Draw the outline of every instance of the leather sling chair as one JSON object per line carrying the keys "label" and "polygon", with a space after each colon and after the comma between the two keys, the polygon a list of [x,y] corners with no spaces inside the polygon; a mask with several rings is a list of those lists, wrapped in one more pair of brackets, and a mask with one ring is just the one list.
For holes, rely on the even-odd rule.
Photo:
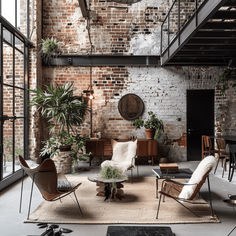
{"label": "leather sling chair", "polygon": [[44,199],[48,201],[55,201],[60,199],[74,192],[75,199],[80,212],[82,216],[82,211],[75,193],[76,189],[82,184],[80,183],[76,185],[70,183],[64,175],[60,173],[57,174],[56,168],[53,160],[49,159],[45,159],[38,167],[30,169],[28,165],[22,156],[19,157],[20,164],[23,170],[20,201],[20,207],[19,212],[21,212],[22,199],[23,187],[23,183],[24,171],[32,180],[31,190],[30,197],[27,219],[29,219],[32,197],[34,183],[37,186]]}
{"label": "leather sling chair", "polygon": [[207,204],[206,202],[198,201],[197,196],[202,186],[206,180],[207,178],[208,186],[208,191],[210,204],[211,212],[212,217],[214,217],[214,212],[213,212],[211,196],[210,187],[209,174],[213,167],[216,163],[215,157],[213,156],[207,156],[201,161],[196,169],[193,173],[191,178],[189,179],[188,183],[183,183],[175,181],[171,179],[167,179],[163,180],[162,184],[161,191],[159,191],[160,195],[156,218],[157,220],[158,218],[160,207],[162,196],[167,197],[169,197],[173,199],[177,202],[179,203],[193,214],[198,217],[200,217],[188,207],[183,203],[198,204]]}

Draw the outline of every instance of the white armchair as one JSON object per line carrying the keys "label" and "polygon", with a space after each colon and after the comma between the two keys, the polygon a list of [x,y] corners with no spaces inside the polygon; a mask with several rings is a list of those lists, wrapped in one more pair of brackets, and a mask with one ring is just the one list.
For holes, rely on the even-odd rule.
{"label": "white armchair", "polygon": [[101,167],[110,166],[115,167],[121,171],[123,173],[128,170],[133,170],[131,169],[135,167],[135,160],[137,148],[137,140],[135,141],[122,142],[118,142],[114,140],[112,140],[112,145],[113,153],[112,158],[111,160],[107,160],[103,162],[102,161]]}

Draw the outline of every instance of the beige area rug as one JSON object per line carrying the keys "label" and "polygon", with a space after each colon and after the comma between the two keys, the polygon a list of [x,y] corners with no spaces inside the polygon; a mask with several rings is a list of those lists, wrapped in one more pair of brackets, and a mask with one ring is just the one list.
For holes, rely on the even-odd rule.
{"label": "beige area rug", "polygon": [[158,203],[158,199],[155,198],[155,177],[145,177],[137,179],[132,183],[126,182],[124,184],[125,199],[120,200],[110,201],[104,201],[104,198],[96,196],[96,184],[90,181],[85,177],[76,177],[69,178],[74,183],[82,182],[82,184],[76,192],[81,207],[83,212],[83,216],[80,215],[79,210],[76,204],[73,200],[74,198],[73,194],[62,199],[62,201],[51,202],[43,201],[25,222],[37,222],[60,223],[93,224],[142,224],[193,223],[200,223],[219,222],[218,218],[211,219],[210,214],[210,208],[208,204],[196,205],[191,205],[197,214],[203,217],[196,217],[183,207],[172,199],[166,198],[165,202],[161,204],[159,219],[156,219],[156,214]]}

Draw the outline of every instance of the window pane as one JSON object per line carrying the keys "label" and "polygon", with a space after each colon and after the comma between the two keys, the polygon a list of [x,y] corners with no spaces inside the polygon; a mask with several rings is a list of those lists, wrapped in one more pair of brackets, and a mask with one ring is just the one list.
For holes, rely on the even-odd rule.
{"label": "window pane", "polygon": [[20,0],[20,1],[18,0],[17,3],[17,29],[21,31],[26,37],[27,35],[27,14],[28,16],[27,11],[27,0]]}
{"label": "window pane", "polygon": [[24,156],[24,138],[23,140],[24,134],[24,119],[16,119],[15,122],[15,171],[19,169],[20,169],[19,160],[18,155]]}
{"label": "window pane", "polygon": [[24,88],[24,55],[20,52],[17,50],[15,50],[15,86],[17,86],[23,88]]}
{"label": "window pane", "polygon": [[2,16],[8,20],[14,27],[15,25],[15,0],[2,0]]}
{"label": "window pane", "polygon": [[23,117],[24,115],[24,90],[19,89],[15,88],[15,116],[18,117]]}
{"label": "window pane", "polygon": [[3,43],[3,83],[11,85],[13,85],[13,48],[7,44],[5,43]]}
{"label": "window pane", "polygon": [[12,87],[4,86],[3,87],[3,114],[4,116],[8,116],[12,117],[13,115],[13,89]]}

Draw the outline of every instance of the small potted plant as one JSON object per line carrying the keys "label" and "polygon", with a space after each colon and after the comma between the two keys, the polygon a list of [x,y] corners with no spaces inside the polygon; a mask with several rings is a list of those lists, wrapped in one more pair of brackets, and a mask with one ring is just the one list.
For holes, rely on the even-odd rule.
{"label": "small potted plant", "polygon": [[149,118],[149,119],[145,121],[140,117],[134,121],[133,125],[138,129],[144,126],[145,128],[146,138],[149,139],[153,139],[153,138],[157,140],[160,136],[164,129],[163,121],[158,119],[153,112],[148,112]]}

